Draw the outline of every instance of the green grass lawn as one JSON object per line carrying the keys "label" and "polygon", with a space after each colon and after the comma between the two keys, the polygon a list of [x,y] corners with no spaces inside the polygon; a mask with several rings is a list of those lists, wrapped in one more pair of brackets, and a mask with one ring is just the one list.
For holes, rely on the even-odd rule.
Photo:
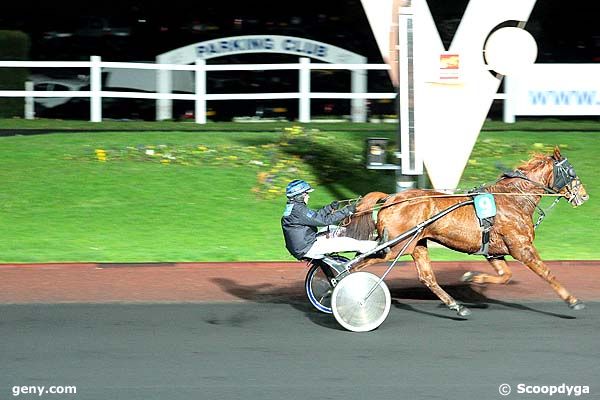
{"label": "green grass lawn", "polygon": [[[372,136],[396,137],[395,127],[370,124],[368,130],[346,125],[309,124],[302,130],[282,130],[292,124],[270,125],[266,128],[215,124],[200,130],[157,132],[99,132],[0,137],[1,209],[0,226],[3,236],[0,246],[0,262],[42,262],[79,261],[112,262],[273,260],[292,260],[284,248],[279,221],[285,200],[281,193],[286,181],[297,175],[308,179],[317,187],[310,205],[316,207],[336,199],[349,198],[375,190],[391,192],[394,187],[393,172],[365,171],[363,158],[364,140]],[[600,146],[600,132],[569,132],[561,125],[562,132],[482,131],[460,186],[470,188],[496,179],[500,163],[511,168],[529,157],[532,151],[559,145],[575,166],[591,197],[590,202],[574,210],[564,201],[551,211],[537,233],[536,243],[544,259],[599,259],[597,223],[600,207],[595,199],[600,180],[595,164]],[[433,259],[477,259],[443,249],[433,249]],[[107,161],[98,161],[97,149],[107,151]],[[0,129],[22,129],[22,125],[7,126],[0,122]],[[155,155],[145,154],[152,149]]]}

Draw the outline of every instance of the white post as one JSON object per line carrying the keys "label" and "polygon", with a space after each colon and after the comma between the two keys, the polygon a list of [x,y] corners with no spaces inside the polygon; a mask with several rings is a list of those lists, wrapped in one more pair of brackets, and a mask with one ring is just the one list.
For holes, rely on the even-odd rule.
{"label": "white post", "polygon": [[101,92],[102,88],[101,75],[101,57],[97,56],[91,56],[90,63],[90,115],[90,122],[102,122],[102,101]]}
{"label": "white post", "polygon": [[508,79],[508,76],[504,76],[504,88],[503,111],[503,123],[515,123],[516,119],[515,118],[513,103],[513,98],[514,94],[513,93],[512,86],[514,83],[512,79]]}
{"label": "white post", "polygon": [[[158,93],[172,93],[172,70],[157,70],[156,86]],[[156,121],[172,119],[172,99],[158,99],[156,103]],[[164,57],[156,57],[156,63],[159,64],[167,63]]]}
{"label": "white post", "polygon": [[[364,70],[351,70],[351,89],[352,93],[363,93],[367,92],[367,72]],[[351,99],[351,118],[352,122],[367,122],[367,114],[366,99]]]}
{"label": "white post", "polygon": [[[26,98],[25,96],[24,115],[25,119],[29,120],[33,120],[35,118],[34,103],[34,98],[30,96],[27,96]],[[26,81],[25,84],[25,90],[28,91],[33,91],[34,89],[34,85],[32,81]]]}
{"label": "white post", "polygon": [[310,59],[305,57],[300,58],[299,79],[299,92],[300,96],[299,103],[299,122],[304,123],[309,123],[311,118],[310,113],[310,66],[309,68]]}
{"label": "white post", "polygon": [[206,68],[205,70],[206,61],[202,59],[196,59],[195,82],[195,92],[196,96],[195,105],[195,122],[199,124],[206,124],[207,121],[206,116]]}
{"label": "white post", "polygon": [[[363,93],[367,92],[367,70],[351,70],[351,93]],[[351,99],[351,118],[352,122],[367,122],[367,99]],[[367,59],[363,57],[362,63],[366,63]]]}

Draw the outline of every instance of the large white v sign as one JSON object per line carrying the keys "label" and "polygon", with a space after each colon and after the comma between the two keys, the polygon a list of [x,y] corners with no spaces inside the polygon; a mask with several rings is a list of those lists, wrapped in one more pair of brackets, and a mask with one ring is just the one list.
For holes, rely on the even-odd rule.
{"label": "large white v sign", "polygon": [[[456,188],[480,131],[501,83],[501,77],[491,73],[490,69],[507,74],[500,69],[507,65],[519,65],[521,57],[530,58],[532,54],[524,54],[521,47],[534,39],[527,32],[516,28],[497,28],[508,21],[518,21],[521,28],[528,19],[537,0],[470,0],[448,51],[444,48],[426,0],[413,0],[410,8],[403,8],[401,13],[411,13],[411,27],[402,26],[403,20],[401,15],[399,29],[402,42],[406,29],[411,28],[412,52],[410,71],[413,86],[408,94],[402,97],[402,80],[400,101],[413,106],[411,116],[401,116],[401,129],[414,129],[414,143],[402,142],[402,174],[421,174],[423,163],[435,189],[451,189]],[[458,54],[460,78],[450,84],[440,78],[440,56],[445,53]],[[525,33],[524,40],[509,43],[516,36],[499,34],[510,29]],[[484,58],[484,48],[495,35],[494,49],[487,48],[488,53]],[[402,73],[402,53],[400,59],[400,73]],[[495,65],[488,65],[493,58]]]}

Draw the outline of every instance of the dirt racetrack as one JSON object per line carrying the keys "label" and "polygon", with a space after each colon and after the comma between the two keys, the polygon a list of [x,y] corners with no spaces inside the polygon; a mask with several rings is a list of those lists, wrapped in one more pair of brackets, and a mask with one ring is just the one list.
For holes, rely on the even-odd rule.
{"label": "dirt racetrack", "polygon": [[[95,303],[118,302],[196,302],[285,301],[304,297],[303,282],[307,269],[304,263],[294,262],[249,262],[245,263],[168,263],[146,264],[99,264],[93,263],[71,264],[0,264],[0,303]],[[464,262],[434,262],[434,268],[439,282],[448,292],[460,301],[475,301],[489,299],[505,300],[560,301],[552,289],[540,278],[518,262],[508,262],[514,274],[511,282],[507,285],[494,285],[484,286],[461,283],[460,278],[465,271],[493,272],[486,262]],[[557,278],[571,293],[584,301],[600,300],[600,261],[551,261],[547,263]],[[399,264],[385,280],[396,299],[431,300],[436,299],[417,279],[413,262],[406,261]],[[385,266],[376,266],[368,270],[380,275],[385,270]]]}

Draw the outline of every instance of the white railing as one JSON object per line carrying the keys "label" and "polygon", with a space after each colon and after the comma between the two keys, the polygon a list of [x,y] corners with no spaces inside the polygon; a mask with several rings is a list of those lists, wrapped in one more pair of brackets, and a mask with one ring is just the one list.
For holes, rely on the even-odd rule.
{"label": "white railing", "polygon": [[[298,63],[272,64],[216,65],[206,65],[205,60],[197,60],[195,65],[141,63],[103,62],[99,56],[92,56],[89,61],[70,62],[52,61],[0,61],[0,68],[90,68],[90,91],[35,91],[30,85],[24,90],[0,90],[0,97],[26,97],[26,115],[33,116],[33,98],[38,97],[90,97],[90,122],[102,122],[102,99],[106,97],[165,100],[188,100],[195,101],[195,121],[200,124],[206,123],[206,102],[214,100],[291,99],[299,99],[299,122],[310,122],[310,99],[343,99],[362,100],[363,108],[365,99],[394,99],[397,93],[376,93],[364,92],[342,93],[310,92],[310,70],[349,70],[356,71],[379,70],[390,70],[389,64],[333,64],[321,63],[311,64],[309,58],[301,58]],[[193,71],[195,75],[195,93],[183,94],[152,92],[154,93],[117,91],[106,91],[102,89],[101,73],[103,68],[112,68],[179,71]],[[299,92],[275,93],[248,93],[214,94],[206,93],[206,73],[213,71],[264,71],[267,70],[299,70]],[[354,103],[352,112],[365,117],[353,118],[353,121],[366,119],[366,110],[355,110]]]}

